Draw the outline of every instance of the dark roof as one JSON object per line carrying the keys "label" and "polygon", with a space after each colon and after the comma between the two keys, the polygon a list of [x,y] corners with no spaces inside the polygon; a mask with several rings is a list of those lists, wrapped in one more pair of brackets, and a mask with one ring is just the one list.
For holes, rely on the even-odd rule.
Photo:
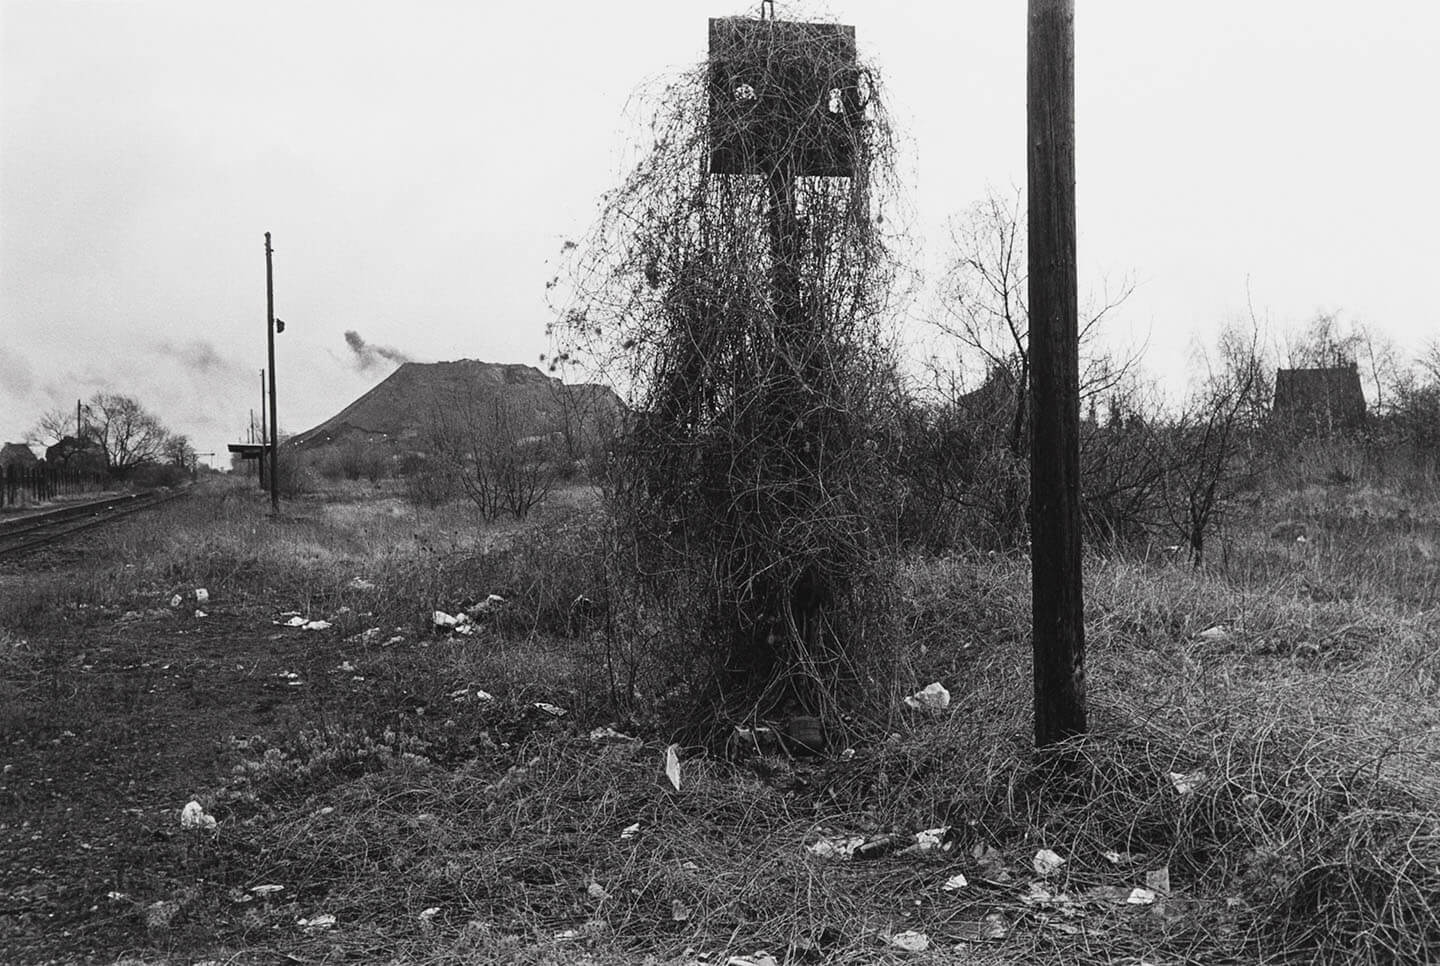
{"label": "dark roof", "polygon": [[6,442],[0,448],[0,466],[27,466],[36,464],[38,460],[33,451],[26,445],[22,443],[14,443]]}
{"label": "dark roof", "polygon": [[1276,370],[1274,416],[1302,427],[1325,431],[1354,428],[1364,424],[1366,405],[1357,367],[1352,364],[1338,367]]}

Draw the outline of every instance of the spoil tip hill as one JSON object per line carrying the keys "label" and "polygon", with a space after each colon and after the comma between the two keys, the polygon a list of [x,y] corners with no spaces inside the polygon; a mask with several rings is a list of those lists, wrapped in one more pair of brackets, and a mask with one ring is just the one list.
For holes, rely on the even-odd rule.
{"label": "spoil tip hill", "polygon": [[593,439],[604,425],[611,423],[622,407],[619,399],[609,387],[593,384],[567,384],[531,366],[466,359],[432,363],[405,362],[392,374],[328,420],[290,439],[289,446],[311,452],[334,446],[362,444],[383,447],[396,453],[427,451],[437,414],[492,411],[498,400],[516,422],[518,435],[528,436],[559,432],[579,426],[585,436]]}

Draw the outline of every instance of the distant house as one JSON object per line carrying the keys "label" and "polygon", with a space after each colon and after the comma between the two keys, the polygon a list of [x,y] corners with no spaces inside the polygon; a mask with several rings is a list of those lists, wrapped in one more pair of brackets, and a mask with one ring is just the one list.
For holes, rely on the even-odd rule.
{"label": "distant house", "polygon": [[62,466],[71,470],[80,470],[90,472],[104,472],[106,465],[105,452],[91,439],[78,439],[73,436],[66,436],[46,450],[46,462],[52,466]]}
{"label": "distant house", "polygon": [[6,442],[0,448],[0,470],[14,466],[23,468],[37,465],[39,461],[27,444]]}
{"label": "distant house", "polygon": [[1322,368],[1277,370],[1272,415],[1279,422],[1299,432],[1327,435],[1352,431],[1363,427],[1366,417],[1366,405],[1357,366],[1353,363],[1345,366]]}

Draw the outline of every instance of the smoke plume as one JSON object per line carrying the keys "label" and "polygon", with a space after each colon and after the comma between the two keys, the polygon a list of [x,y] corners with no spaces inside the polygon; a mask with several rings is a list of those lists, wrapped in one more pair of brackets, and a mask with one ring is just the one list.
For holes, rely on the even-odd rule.
{"label": "smoke plume", "polygon": [[396,349],[384,346],[369,344],[355,330],[348,330],[344,334],[345,341],[353,353],[356,366],[361,371],[383,366],[387,363],[402,364],[413,360],[406,354]]}
{"label": "smoke plume", "polygon": [[210,342],[202,340],[192,340],[184,342],[161,341],[156,344],[157,351],[162,355],[169,357],[180,363],[190,370],[202,374],[212,374],[222,369],[226,364],[219,353]]}

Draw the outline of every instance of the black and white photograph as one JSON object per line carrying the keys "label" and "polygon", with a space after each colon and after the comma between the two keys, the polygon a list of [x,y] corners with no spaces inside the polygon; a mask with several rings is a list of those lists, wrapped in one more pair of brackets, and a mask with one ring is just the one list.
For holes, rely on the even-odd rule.
{"label": "black and white photograph", "polygon": [[0,964],[19,966],[1264,966],[1440,964],[1440,5],[1409,0],[870,2],[847,0],[491,3],[472,0],[0,0]]}

